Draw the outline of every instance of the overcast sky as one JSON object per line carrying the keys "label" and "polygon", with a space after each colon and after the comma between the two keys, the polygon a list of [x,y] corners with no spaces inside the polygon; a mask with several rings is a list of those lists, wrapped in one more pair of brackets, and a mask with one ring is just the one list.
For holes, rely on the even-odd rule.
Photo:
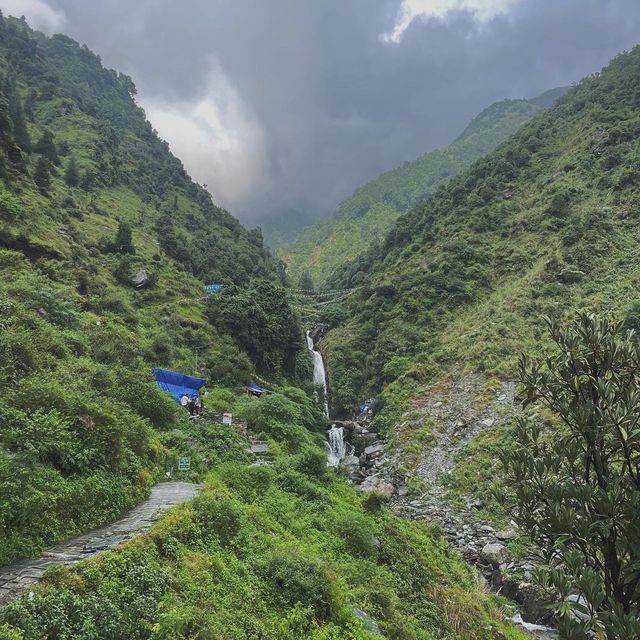
{"label": "overcast sky", "polygon": [[569,84],[601,68],[615,54],[640,42],[640,0],[100,0],[0,0],[0,7],[6,14],[25,15],[31,24],[48,33],[61,31],[84,43],[101,56],[105,65],[132,75],[139,91],[138,100],[152,123],[196,180],[207,185],[216,200],[251,225],[279,211],[290,209],[326,215],[356,187],[382,172],[452,140],[479,110],[504,97],[530,97],[557,86]]}

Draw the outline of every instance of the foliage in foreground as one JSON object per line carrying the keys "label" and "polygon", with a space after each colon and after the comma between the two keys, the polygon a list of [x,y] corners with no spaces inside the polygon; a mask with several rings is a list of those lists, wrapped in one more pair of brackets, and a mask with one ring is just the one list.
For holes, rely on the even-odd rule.
{"label": "foliage in foreground", "polygon": [[[298,423],[286,422],[294,417],[314,429],[320,424],[318,410],[307,396],[290,388],[275,401],[242,401],[240,409],[251,427],[268,439],[274,458],[273,466],[249,466],[242,457],[221,463],[207,476],[204,491],[194,502],[173,510],[147,535],[77,567],[51,571],[33,595],[12,603],[0,616],[1,640],[142,639],[293,640],[376,640],[374,619],[385,636],[393,640],[521,640],[524,636],[505,621],[499,602],[478,586],[472,569],[447,548],[439,532],[427,526],[397,518],[380,505],[379,496],[361,497],[327,466],[322,439]],[[206,436],[211,447],[222,432],[209,431]],[[354,608],[365,611],[371,618],[361,621]]]}
{"label": "foliage in foreground", "polygon": [[640,637],[640,344],[635,334],[624,332],[621,325],[583,313],[566,328],[550,321],[548,326],[556,349],[543,360],[521,357],[520,380],[524,387],[525,404],[540,403],[552,410],[556,418],[557,433],[542,430],[539,421],[520,418],[516,438],[517,445],[504,459],[517,499],[517,520],[544,555],[545,568],[539,576],[544,586],[552,586],[558,595],[562,637],[571,640],[580,640],[603,631],[610,640]]}

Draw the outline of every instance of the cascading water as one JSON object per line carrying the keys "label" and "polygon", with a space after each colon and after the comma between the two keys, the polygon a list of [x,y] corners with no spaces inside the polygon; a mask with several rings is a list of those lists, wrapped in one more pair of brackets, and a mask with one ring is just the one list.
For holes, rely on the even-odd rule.
{"label": "cascading water", "polygon": [[[327,463],[329,466],[338,467],[341,461],[348,455],[352,455],[353,449],[345,440],[343,427],[338,427],[334,424],[329,431],[327,435],[328,439],[326,443],[327,449]],[[326,417],[329,418],[329,408],[327,398],[327,391],[325,367],[321,353],[315,349],[316,348],[308,330],[306,336],[308,349],[313,359],[314,368],[313,375],[314,384],[322,387],[324,402],[324,412]]]}
{"label": "cascading water", "polygon": [[323,390],[324,408],[325,417],[329,418],[329,408],[327,398],[326,374],[323,359],[321,353],[315,349],[314,343],[309,331],[307,331],[306,336],[308,349],[312,356],[313,360],[313,380],[315,385],[321,386]]}
{"label": "cascading water", "polygon": [[346,456],[348,452],[348,446],[344,437],[344,427],[338,427],[334,424],[328,432],[327,453],[327,465],[334,467],[338,467],[340,463]]}

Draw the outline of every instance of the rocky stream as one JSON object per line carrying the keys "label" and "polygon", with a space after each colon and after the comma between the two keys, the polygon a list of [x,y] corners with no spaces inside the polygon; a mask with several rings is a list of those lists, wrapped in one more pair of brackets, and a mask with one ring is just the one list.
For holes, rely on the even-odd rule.
{"label": "rocky stream", "polygon": [[[558,636],[550,626],[552,613],[541,605],[539,591],[530,579],[534,564],[526,559],[511,557],[508,545],[521,535],[514,524],[501,529],[495,528],[480,518],[481,501],[470,496],[462,506],[448,500],[441,480],[455,468],[458,455],[484,430],[494,428],[507,419],[517,410],[514,381],[504,382],[491,399],[480,401],[485,382],[481,375],[472,374],[453,379],[431,390],[418,407],[397,428],[400,436],[403,430],[418,428],[427,421],[434,426],[434,441],[425,447],[413,469],[407,472],[400,452],[391,446],[389,435],[377,434],[373,421],[373,407],[369,406],[354,420],[330,420],[327,435],[328,464],[341,469],[362,492],[377,492],[387,497],[391,508],[400,515],[439,526],[447,542],[478,570],[492,589],[517,603],[518,609],[513,620],[537,637],[547,640]],[[315,346],[321,331],[307,333],[309,351],[314,355],[314,380],[326,389],[324,365],[320,352]],[[418,479],[423,490],[419,492],[409,489],[412,477]]]}

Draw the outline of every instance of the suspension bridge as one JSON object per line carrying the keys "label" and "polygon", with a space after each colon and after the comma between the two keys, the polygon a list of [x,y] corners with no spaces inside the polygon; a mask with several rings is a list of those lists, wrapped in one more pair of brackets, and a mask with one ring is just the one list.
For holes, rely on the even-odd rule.
{"label": "suspension bridge", "polygon": [[287,292],[291,306],[298,312],[303,321],[315,319],[324,307],[342,302],[348,298],[355,289],[353,288],[324,290],[319,291],[302,289],[288,289]]}

